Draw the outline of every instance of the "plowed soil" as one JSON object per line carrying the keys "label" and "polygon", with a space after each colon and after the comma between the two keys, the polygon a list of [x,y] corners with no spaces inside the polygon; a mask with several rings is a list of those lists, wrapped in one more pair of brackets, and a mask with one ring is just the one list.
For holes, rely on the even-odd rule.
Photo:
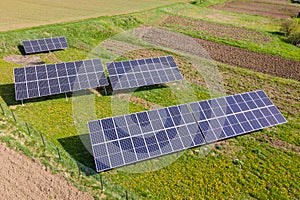
{"label": "plowed soil", "polygon": [[197,39],[197,42],[210,54],[211,58],[217,61],[235,66],[237,66],[268,74],[279,77],[300,81],[300,62],[290,59],[282,58],[277,56],[266,54],[254,52],[239,48],[204,40]]}
{"label": "plowed soil", "polygon": [[30,159],[24,155],[8,148],[5,144],[0,142],[0,200],[18,200],[48,199],[83,200],[92,200],[93,197],[85,193],[80,191],[63,177],[59,175],[54,175],[41,164]]}
{"label": "plowed soil", "polygon": [[300,9],[297,7],[290,4],[287,5],[283,4],[277,4],[277,1],[271,0],[267,0],[267,2],[255,0],[251,0],[253,1],[231,1],[220,4],[213,5],[208,8],[211,8],[235,12],[243,13],[247,14],[251,14],[270,17],[279,18],[285,18],[296,17]]}
{"label": "plowed soil", "polygon": [[237,40],[251,42],[255,42],[264,43],[268,42],[272,39],[271,38],[265,34],[262,33],[257,31],[238,27],[207,22],[191,19],[180,17],[174,16],[170,16],[160,25],[163,27],[171,27],[176,26],[178,29],[178,27],[183,30],[193,30],[197,31],[201,33],[210,35],[214,37],[222,38],[232,40]]}

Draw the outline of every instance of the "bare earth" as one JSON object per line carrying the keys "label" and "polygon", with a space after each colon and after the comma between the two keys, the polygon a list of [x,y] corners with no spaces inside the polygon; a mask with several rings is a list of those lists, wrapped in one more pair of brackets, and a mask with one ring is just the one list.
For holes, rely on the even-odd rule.
{"label": "bare earth", "polygon": [[90,195],[80,191],[63,177],[60,175],[55,175],[51,174],[50,170],[45,168],[42,164],[34,161],[22,154],[13,150],[9,149],[4,143],[0,143],[0,200],[13,200],[20,199],[18,200],[47,199],[72,199],[85,200],[94,199]]}
{"label": "bare earth", "polygon": [[296,17],[298,12],[299,12],[299,7],[295,6],[292,4],[281,4],[281,3],[275,0],[267,0],[267,2],[257,0],[253,0],[251,1],[231,1],[220,4],[218,4],[210,6],[210,8],[235,12],[258,15],[263,16],[278,18],[285,18]]}
{"label": "bare earth", "polygon": [[205,48],[213,59],[219,62],[229,64],[233,66],[237,66],[255,71],[264,73],[279,77],[300,81],[300,62],[295,60],[289,59],[284,58],[268,54],[260,53],[238,48],[223,44],[216,43],[214,42],[197,39],[198,43],[204,48]]}

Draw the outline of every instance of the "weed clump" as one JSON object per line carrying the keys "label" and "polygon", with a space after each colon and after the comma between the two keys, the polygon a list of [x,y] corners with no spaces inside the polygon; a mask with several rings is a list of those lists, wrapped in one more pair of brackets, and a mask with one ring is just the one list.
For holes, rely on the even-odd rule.
{"label": "weed clump", "polygon": [[285,36],[284,40],[287,42],[300,47],[300,23],[295,20],[285,20],[281,25],[280,30],[284,35]]}

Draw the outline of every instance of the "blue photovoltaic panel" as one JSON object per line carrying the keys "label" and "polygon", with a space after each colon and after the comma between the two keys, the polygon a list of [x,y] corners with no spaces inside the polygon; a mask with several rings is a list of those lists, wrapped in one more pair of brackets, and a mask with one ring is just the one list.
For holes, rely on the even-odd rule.
{"label": "blue photovoltaic panel", "polygon": [[158,84],[177,81],[183,79],[178,67],[174,60],[173,56],[166,56],[162,57],[152,58],[126,61],[107,63],[106,64],[113,90],[118,90],[125,89]]}
{"label": "blue photovoltaic panel", "polygon": [[280,124],[287,122],[280,112],[263,91],[257,91],[234,95],[225,97],[164,108],[143,112],[91,121],[88,124],[94,157],[97,171],[99,172],[164,155],[186,149],[225,139]]}
{"label": "blue photovoltaic panel", "polygon": [[213,99],[212,100],[190,103],[190,106],[205,138],[207,142],[214,142],[219,140],[236,136],[251,132],[287,122],[280,112],[267,96],[264,91],[260,90],[258,91],[250,92],[236,95]]}
{"label": "blue photovoltaic panel", "polygon": [[41,65],[37,66],[33,66],[18,68],[14,68],[15,90],[16,100],[21,100],[63,93],[102,86],[108,86],[108,81],[105,75],[103,67],[100,59],[93,59],[91,60],[87,60],[54,64]]}
{"label": "blue photovoltaic panel", "polygon": [[61,37],[47,38],[32,40],[26,40],[22,42],[24,49],[27,55],[28,54],[42,52],[50,51],[55,50],[63,49],[68,48],[68,44],[66,40],[66,37],[62,36]]}
{"label": "blue photovoltaic panel", "polygon": [[137,113],[92,121],[88,123],[93,151],[97,170],[98,172],[126,165],[128,164],[153,158],[204,144],[204,140],[200,131],[192,115],[189,110],[187,105],[181,105]]}

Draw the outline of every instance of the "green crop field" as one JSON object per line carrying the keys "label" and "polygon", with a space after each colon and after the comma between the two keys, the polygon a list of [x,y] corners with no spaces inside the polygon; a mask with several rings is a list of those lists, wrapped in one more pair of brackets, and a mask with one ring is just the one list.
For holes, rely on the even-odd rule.
{"label": "green crop field", "polygon": [[[75,97],[68,93],[68,101],[64,94],[30,100],[26,100],[24,106],[14,100],[13,68],[23,65],[12,62],[8,57],[21,55],[18,46],[22,39],[61,35],[67,36],[70,47],[66,50],[34,55],[29,57],[38,56],[44,63],[51,63],[97,57],[93,52],[102,42],[117,35],[137,27],[151,26],[166,29],[194,38],[198,38],[225,44],[252,51],[300,61],[300,48],[284,42],[281,34],[276,34],[279,30],[280,20],[254,15],[241,14],[209,9],[207,6],[222,1],[216,0],[201,5],[188,3],[180,3],[162,6],[175,1],[158,1],[146,7],[147,1],[142,1],[134,7],[129,5],[115,4],[118,8],[104,9],[101,15],[113,15],[163,6],[155,9],[128,14],[102,17],[9,31],[0,33],[0,102],[10,108],[18,118],[26,121],[47,137],[46,138],[83,165],[94,168],[92,158],[83,145],[81,139],[87,136],[86,120],[92,116],[76,115],[77,111],[95,109],[95,117],[102,118],[124,113],[130,113],[150,109],[152,105],[169,106],[187,102],[211,98],[211,92],[201,72],[196,72],[186,57],[168,49],[153,47],[128,52],[119,59],[172,54],[178,62],[189,89],[193,91],[193,95],[184,90],[180,84],[143,88],[133,92],[129,101],[117,95],[112,95],[110,88],[107,96],[99,94],[99,91],[91,90]],[[300,81],[281,78],[222,63],[210,61],[208,66],[215,66],[222,79],[221,83],[227,94],[231,94],[263,89],[287,119],[288,123],[227,140],[208,146],[195,148],[184,151],[176,161],[165,167],[158,170],[144,173],[130,173],[126,171],[159,165],[162,158],[101,173],[104,179],[128,191],[132,198],[141,199],[300,199],[300,100]],[[263,44],[253,42],[251,37],[244,39],[234,38],[229,35],[217,35],[209,28],[204,32],[182,24],[172,26],[166,21],[174,16],[181,20],[189,19],[241,28],[245,31],[253,32],[269,39]],[[87,5],[78,11],[82,17],[90,16],[98,13],[96,6]],[[76,9],[81,8],[79,2],[62,13],[64,21],[72,20]],[[80,179],[73,179],[79,188],[86,190],[99,198],[99,193],[89,189],[89,181],[84,182]],[[120,192],[109,186],[104,192],[110,200],[116,198],[111,194]],[[30,25],[25,17],[17,26],[32,26],[40,23],[36,21]],[[65,172],[54,164],[52,168],[57,173]],[[30,143],[25,143],[26,150],[32,148]],[[70,1],[63,1],[60,5],[69,5]],[[2,138],[0,134],[0,140],[8,142],[8,137]],[[53,12],[59,12],[59,8],[55,7]],[[105,59],[110,60],[109,55],[105,55]],[[262,21],[261,27],[255,25]],[[84,127],[78,129],[80,122]],[[41,9],[40,5],[33,9]],[[42,156],[44,161],[48,156]],[[216,96],[225,94],[217,93]]]}
{"label": "green crop field", "polygon": [[0,31],[4,31],[14,29],[57,23],[82,19],[109,15],[109,16],[140,11],[162,6],[173,3],[180,2],[180,0],[167,0],[161,1],[157,0],[153,1],[148,0],[136,1],[128,1],[114,0],[110,1],[100,0],[80,0],[75,2],[71,0],[59,1],[45,0],[41,1],[33,0],[26,1],[10,0],[2,0],[0,3],[1,10],[0,19]]}

